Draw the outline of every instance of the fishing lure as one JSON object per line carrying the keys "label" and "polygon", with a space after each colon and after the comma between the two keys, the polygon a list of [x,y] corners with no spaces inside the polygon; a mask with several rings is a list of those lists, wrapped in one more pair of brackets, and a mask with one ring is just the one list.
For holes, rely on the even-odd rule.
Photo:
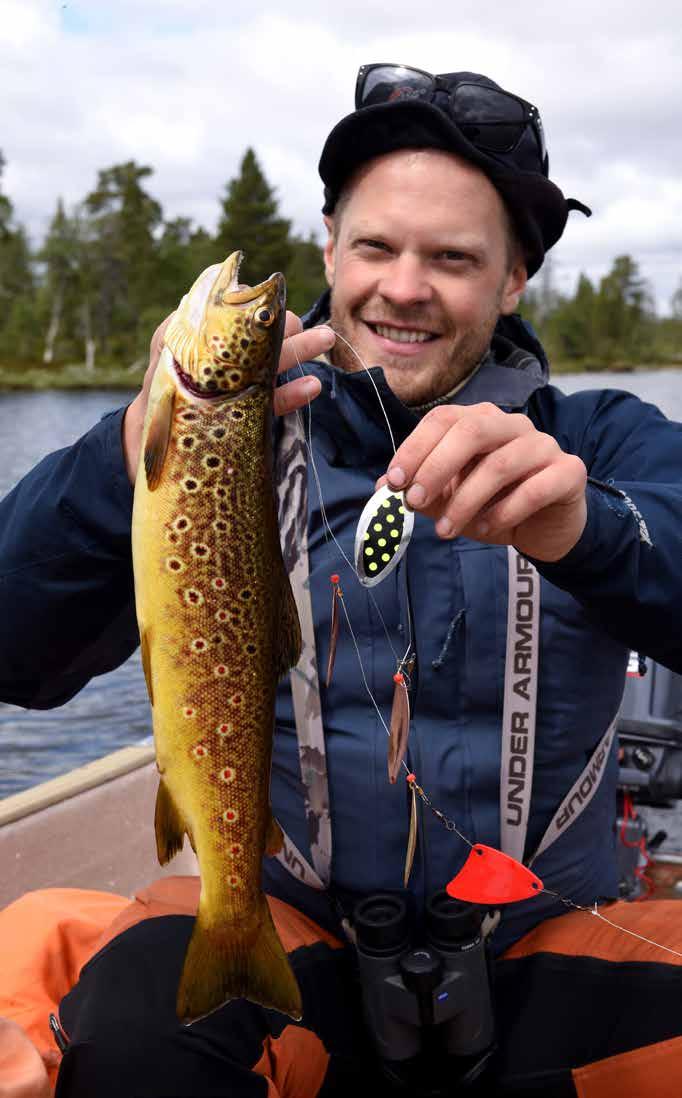
{"label": "fishing lure", "polygon": [[[408,885],[417,845],[417,796],[445,827],[470,848],[467,860],[445,888],[449,895],[463,901],[494,907],[544,894],[551,896],[566,907],[598,918],[612,928],[679,958],[682,953],[637,933],[610,920],[599,910],[596,900],[592,907],[579,904],[546,887],[541,880],[527,865],[495,848],[471,841],[430,799],[406,764],[403,754],[392,741],[392,729],[399,725],[403,737],[405,723],[409,728],[409,676],[405,670],[413,659],[411,632],[406,654],[397,660],[391,727],[386,722],[367,680],[358,643],[349,618],[338,575],[331,576],[333,589],[332,629],[335,649],[340,622],[339,605],[343,612],[355,649],[365,690],[389,739],[389,777],[404,768],[410,799],[410,822],[403,879],[404,888]],[[323,521],[332,540],[358,580],[364,587],[371,588],[391,573],[405,553],[414,527],[414,516],[405,503],[402,492],[395,492],[385,485],[372,496],[363,509],[358,525],[355,542],[355,566],[350,562],[334,534],[326,517],[312,446],[312,430],[309,405],[309,424],[304,436],[319,494]],[[399,532],[393,539],[399,548],[388,553],[389,559],[376,561],[378,568],[370,569],[373,555],[363,552],[369,541],[370,547],[384,549],[377,541],[384,531],[370,529],[373,518],[378,524],[385,501],[389,503],[393,517],[400,516],[403,525],[391,527]],[[348,345],[370,377],[386,420],[394,452],[396,448],[385,408],[370,372],[360,356],[345,338],[336,333]],[[378,607],[374,604],[391,648],[395,653],[391,639]],[[373,533],[377,535],[376,545],[371,539]]]}
{"label": "fishing lure", "polygon": [[414,512],[406,505],[403,492],[395,491],[386,484],[377,490],[364,507],[357,526],[355,541],[355,571],[362,585],[366,587],[372,587],[383,581],[397,566],[404,555],[410,541],[414,527]]}

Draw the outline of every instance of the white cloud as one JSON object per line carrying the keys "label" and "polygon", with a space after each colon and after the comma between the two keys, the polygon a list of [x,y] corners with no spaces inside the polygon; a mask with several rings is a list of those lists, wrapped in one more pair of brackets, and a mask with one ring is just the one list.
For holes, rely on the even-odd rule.
{"label": "white cloud", "polygon": [[356,69],[363,61],[398,60],[434,71],[481,70],[540,106],[549,140],[552,174],[563,190],[594,207],[592,220],[572,213],[566,235],[555,250],[554,273],[563,285],[583,269],[597,279],[617,254],[632,253],[656,287],[659,305],[665,306],[682,273],[682,129],[680,125],[682,28],[676,3],[666,0],[644,6],[637,0],[577,0],[569,6],[531,0],[501,6],[497,0],[462,0],[445,10],[440,0],[421,0],[417,6],[401,0],[348,0],[344,3],[291,1],[286,7],[252,9],[205,0],[0,0],[0,92],[4,110],[0,144],[8,162],[3,187],[35,239],[43,233],[60,195],[72,205],[95,185],[97,170],[130,158],[156,169],[148,185],[169,218],[184,214],[213,229],[219,214],[218,199],[248,144],[253,145],[279,195],[281,210],[302,232],[320,228],[321,184],[315,170],[324,139],[335,122],[351,109]]}

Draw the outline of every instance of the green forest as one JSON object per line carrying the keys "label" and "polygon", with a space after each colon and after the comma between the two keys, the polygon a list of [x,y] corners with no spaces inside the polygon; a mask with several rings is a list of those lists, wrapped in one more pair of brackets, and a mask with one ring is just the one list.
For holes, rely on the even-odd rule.
{"label": "green forest", "polygon": [[[172,311],[202,269],[240,247],[246,255],[242,277],[253,284],[279,269],[287,276],[288,306],[298,313],[305,312],[325,286],[321,248],[314,235],[304,238],[292,232],[291,222],[281,215],[279,202],[252,149],[247,149],[235,174],[218,197],[219,219],[214,236],[185,216],[166,221],[161,205],[152,195],[153,168],[130,161],[99,171],[94,188],[71,210],[59,199],[44,241],[34,248],[1,187],[4,161],[0,152],[0,388],[102,385],[137,386],[145,371],[150,337],[160,321]],[[682,364],[682,283],[671,303],[671,317],[656,316],[652,294],[633,257],[621,254],[597,286],[582,274],[571,298],[553,288],[551,257],[525,294],[521,312],[534,324],[556,370],[608,369]]]}

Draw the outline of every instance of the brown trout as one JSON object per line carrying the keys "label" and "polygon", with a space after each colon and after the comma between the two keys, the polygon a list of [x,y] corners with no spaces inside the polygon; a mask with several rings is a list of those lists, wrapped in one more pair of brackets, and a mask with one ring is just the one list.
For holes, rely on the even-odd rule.
{"label": "brown trout", "polygon": [[260,883],[262,857],[280,849],[283,835],[271,812],[269,793],[276,685],[280,677],[299,660],[301,641],[297,611],[280,550],[272,470],[273,389],[285,322],[285,281],[279,273],[252,289],[236,283],[241,252],[201,274],[170,323],[150,394],[135,489],[132,533],[136,602],[143,664],[152,711],[157,765],[160,775],[154,823],[159,861],[164,865],[180,850],[186,833],[198,857],[201,877],[200,903],[178,990],[177,1013],[185,1022],[196,1019],[239,996],[301,1018],[299,987],[275,929]]}

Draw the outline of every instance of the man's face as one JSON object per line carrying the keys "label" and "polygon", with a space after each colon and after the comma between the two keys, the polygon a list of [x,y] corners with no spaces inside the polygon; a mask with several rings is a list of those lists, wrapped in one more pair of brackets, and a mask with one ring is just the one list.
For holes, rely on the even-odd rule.
{"label": "man's face", "polygon": [[[368,366],[381,366],[393,391],[407,405],[421,405],[447,393],[474,368],[487,349],[499,314],[514,312],[527,277],[521,259],[510,268],[507,222],[502,200],[486,176],[467,162],[437,150],[401,150],[378,158],[359,169],[335,222],[327,218],[330,234],[325,250],[326,275],[332,290],[331,325],[350,343]],[[333,353],[333,363],[351,372],[363,368],[342,340],[337,340]]]}

